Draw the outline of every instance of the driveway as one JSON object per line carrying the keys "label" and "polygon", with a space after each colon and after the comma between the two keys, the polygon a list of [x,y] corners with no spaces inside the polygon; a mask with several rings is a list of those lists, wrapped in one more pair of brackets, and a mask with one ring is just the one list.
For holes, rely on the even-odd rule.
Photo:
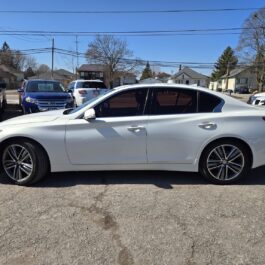
{"label": "driveway", "polygon": [[[52,264],[133,265],[139,264],[152,265],[238,264],[265,265],[265,166],[254,171],[248,177],[236,185],[226,186],[210,185],[196,173],[152,172],[96,172],[51,174],[38,184],[32,187],[21,187],[12,185],[0,174],[0,265],[15,265]],[[4,118],[8,118],[19,115],[19,110],[10,107]]]}

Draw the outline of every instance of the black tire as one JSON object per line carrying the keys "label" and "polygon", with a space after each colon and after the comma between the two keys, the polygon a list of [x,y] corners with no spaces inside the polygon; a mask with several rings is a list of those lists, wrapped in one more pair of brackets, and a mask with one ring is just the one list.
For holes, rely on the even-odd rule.
{"label": "black tire", "polygon": [[6,99],[4,99],[2,105],[3,113],[7,107],[7,103]]}
{"label": "black tire", "polygon": [[244,177],[249,174],[251,167],[251,155],[247,147],[239,141],[233,140],[219,140],[221,141],[216,141],[208,145],[204,150],[202,154],[200,159],[199,170],[201,174],[208,180],[216,184],[228,184],[233,183]]}
{"label": "black tire", "polygon": [[[18,185],[27,185],[32,184],[42,179],[48,172],[49,168],[49,164],[47,156],[43,149],[39,145],[34,143],[27,140],[23,141],[24,140],[19,140],[15,141],[9,142],[4,146],[1,156],[1,162],[2,168],[6,176],[14,183]],[[12,156],[9,155],[10,148],[15,148],[18,155],[22,149],[28,152],[28,158],[22,161],[15,159],[18,161],[11,160],[14,156],[12,152]],[[24,164],[27,165],[31,165],[31,169],[24,168]],[[17,165],[13,166],[14,170],[12,169],[8,169],[12,163]],[[21,180],[18,176],[17,171],[20,171]],[[26,174],[25,171],[26,169],[30,171],[30,173]],[[13,175],[13,177],[10,176]]]}

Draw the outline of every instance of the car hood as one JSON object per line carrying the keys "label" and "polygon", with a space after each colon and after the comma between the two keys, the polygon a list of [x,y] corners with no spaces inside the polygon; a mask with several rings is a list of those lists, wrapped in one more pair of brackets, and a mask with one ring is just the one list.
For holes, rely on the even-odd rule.
{"label": "car hood", "polygon": [[261,92],[263,93],[259,93],[252,95],[255,97],[265,97],[265,92]]}
{"label": "car hood", "polygon": [[12,125],[16,125],[34,123],[38,123],[49,122],[57,119],[63,116],[63,111],[64,113],[65,109],[61,109],[59,110],[49,111],[36,113],[32,114],[29,114],[13,118],[10,119],[0,123],[0,126]]}
{"label": "car hood", "polygon": [[30,97],[36,99],[45,99],[49,98],[54,99],[66,99],[71,97],[68,93],[64,92],[26,92],[24,96],[25,97]]}

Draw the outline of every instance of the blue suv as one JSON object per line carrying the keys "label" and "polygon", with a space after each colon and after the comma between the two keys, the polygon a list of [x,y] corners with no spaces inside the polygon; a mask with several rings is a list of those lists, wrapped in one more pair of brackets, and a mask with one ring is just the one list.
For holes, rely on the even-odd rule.
{"label": "blue suv", "polygon": [[51,80],[25,80],[22,86],[18,91],[20,95],[20,103],[24,114],[32,113],[42,111],[61,109],[67,108],[71,108],[74,106],[74,102],[73,98],[70,94],[66,92],[60,82]]}

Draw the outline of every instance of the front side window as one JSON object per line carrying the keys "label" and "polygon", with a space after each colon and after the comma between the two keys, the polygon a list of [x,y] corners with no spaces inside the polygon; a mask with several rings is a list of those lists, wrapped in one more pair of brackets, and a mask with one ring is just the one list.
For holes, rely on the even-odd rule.
{"label": "front side window", "polygon": [[144,111],[147,94],[148,89],[136,89],[134,90],[133,90],[121,92],[102,102],[98,105],[95,108],[97,118],[98,117],[115,117],[130,116],[134,116],[143,115]]}
{"label": "front side window", "polygon": [[196,113],[197,109],[197,92],[192,90],[185,89],[163,88],[157,88],[159,89],[154,89],[153,93],[151,109],[151,114],[154,115],[179,114],[188,113]]}

